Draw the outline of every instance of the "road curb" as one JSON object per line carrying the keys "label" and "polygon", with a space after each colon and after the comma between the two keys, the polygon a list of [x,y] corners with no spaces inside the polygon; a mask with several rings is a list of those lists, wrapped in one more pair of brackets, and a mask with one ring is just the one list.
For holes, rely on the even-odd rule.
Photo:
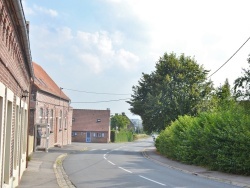
{"label": "road curb", "polygon": [[65,172],[62,164],[63,161],[67,156],[66,152],[65,154],[63,154],[57,157],[57,158],[54,164],[53,163],[53,168],[56,176],[57,182],[59,186],[59,187],[64,188],[75,188],[75,187],[71,181],[70,180],[68,176]]}
{"label": "road curb", "polygon": [[191,174],[197,176],[198,176],[209,179],[215,180],[217,181],[226,183],[245,188],[250,188],[250,185],[248,184],[243,183],[239,182],[232,181],[227,179],[219,178],[214,177],[205,175],[203,174],[198,173],[200,172],[191,172],[187,170],[186,170],[176,167],[170,165],[162,162],[149,156],[147,153],[147,148],[142,151],[142,156],[143,154],[144,158],[146,158],[156,163],[160,164],[169,168],[174,169],[181,171],[185,173]]}

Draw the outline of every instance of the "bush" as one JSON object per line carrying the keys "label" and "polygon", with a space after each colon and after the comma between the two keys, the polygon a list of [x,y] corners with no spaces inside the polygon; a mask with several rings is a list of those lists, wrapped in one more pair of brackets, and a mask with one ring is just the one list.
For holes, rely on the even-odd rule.
{"label": "bush", "polygon": [[133,141],[133,133],[130,131],[119,131],[119,132],[112,130],[111,133],[111,142],[129,142]]}
{"label": "bush", "polygon": [[250,117],[245,109],[235,104],[230,106],[230,108],[221,109],[218,111],[201,113],[198,117],[183,116],[179,117],[177,121],[172,122],[171,125],[161,132],[157,139],[155,144],[158,151],[168,157],[189,164],[205,166],[213,170],[217,170],[232,173],[239,174],[250,175],[250,159],[249,155],[250,151]]}
{"label": "bush", "polygon": [[150,136],[146,134],[134,134],[133,136],[133,140],[144,139],[142,138],[147,138]]}

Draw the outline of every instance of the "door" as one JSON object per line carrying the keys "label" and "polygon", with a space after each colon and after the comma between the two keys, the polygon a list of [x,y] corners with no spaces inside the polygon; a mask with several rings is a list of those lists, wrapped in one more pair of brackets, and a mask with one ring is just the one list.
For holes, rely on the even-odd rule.
{"label": "door", "polygon": [[92,133],[88,132],[86,134],[86,141],[87,143],[91,142],[91,134]]}

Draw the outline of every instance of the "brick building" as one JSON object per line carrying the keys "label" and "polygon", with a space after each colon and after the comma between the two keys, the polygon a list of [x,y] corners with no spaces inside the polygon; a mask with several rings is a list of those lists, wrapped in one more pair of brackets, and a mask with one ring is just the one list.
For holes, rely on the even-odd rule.
{"label": "brick building", "polygon": [[[64,93],[51,78],[44,70],[41,66],[33,62],[34,74],[34,82],[32,85],[30,101],[30,112],[29,131],[29,135],[33,136],[34,144],[34,150],[39,149],[46,149],[46,147],[61,146],[71,144],[72,117],[73,110],[70,106],[70,99]],[[49,138],[47,143],[46,137]]]}
{"label": "brick building", "polygon": [[28,114],[29,104],[28,96],[30,92],[30,87],[33,77],[28,32],[28,24],[25,19],[21,2],[20,0],[0,0],[0,187],[16,187],[18,184],[26,167],[27,147]]}
{"label": "brick building", "polygon": [[75,142],[85,142],[102,143],[106,143],[110,142],[110,111],[109,109],[105,110],[95,110],[77,109],[73,109],[73,113],[72,134],[72,141]]}

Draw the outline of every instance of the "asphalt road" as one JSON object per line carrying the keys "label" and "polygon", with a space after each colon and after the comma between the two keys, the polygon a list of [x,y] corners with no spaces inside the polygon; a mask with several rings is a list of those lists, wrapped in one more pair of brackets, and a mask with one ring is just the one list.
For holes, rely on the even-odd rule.
{"label": "asphalt road", "polygon": [[121,144],[96,144],[92,143],[88,144],[86,148],[70,154],[68,156],[63,163],[64,170],[73,184],[78,188],[96,188],[113,187],[117,188],[138,187],[146,188],[151,187],[184,188],[233,188],[238,187],[232,185],[200,177],[163,166],[143,157],[142,152],[146,147],[152,147],[153,143],[152,138],[146,140],[142,140],[137,142]]}

